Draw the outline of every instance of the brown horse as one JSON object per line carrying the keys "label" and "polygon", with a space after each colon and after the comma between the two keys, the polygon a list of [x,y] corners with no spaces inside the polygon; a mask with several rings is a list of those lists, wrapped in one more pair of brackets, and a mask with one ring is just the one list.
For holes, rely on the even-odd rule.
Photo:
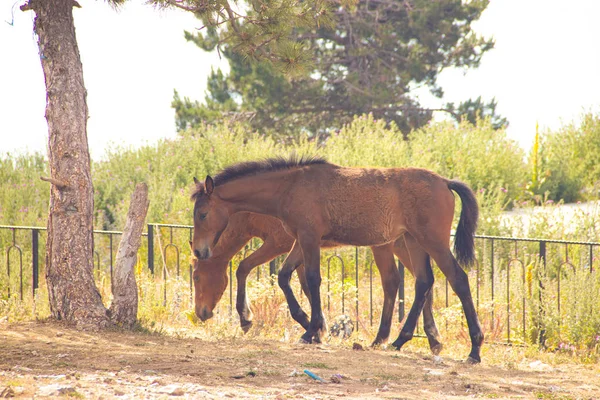
{"label": "brown horse", "polygon": [[[279,255],[290,252],[295,240],[286,233],[279,220],[271,216],[244,212],[232,215],[227,226],[220,238],[211,257],[205,260],[194,259],[194,269],[193,276],[195,292],[195,313],[203,321],[212,317],[214,309],[224,293],[228,282],[227,267],[230,260],[252,237],[260,237],[263,241],[262,246],[240,262],[235,275],[238,283],[236,305],[242,329],[247,332],[252,325],[252,315],[246,295],[246,278],[254,268],[271,260]],[[379,331],[372,345],[380,344],[386,341],[389,335],[392,320],[395,297],[399,286],[394,284],[399,281],[396,269],[387,270],[380,267],[380,273],[384,289],[384,304]],[[279,284],[289,300],[291,316],[307,330],[309,325],[308,317],[301,308],[294,296],[290,284],[291,271],[287,270],[279,274]],[[432,352],[437,355],[442,348],[432,312],[432,292],[429,292],[428,298],[423,310],[424,327]],[[412,274],[413,268],[403,241],[399,239],[394,248],[394,252]],[[289,260],[296,258],[299,262],[297,271],[303,291],[311,301],[302,265],[302,253],[290,255]],[[324,242],[321,247],[334,247],[334,243]],[[382,250],[375,249],[375,255]]]}
{"label": "brown horse", "polygon": [[[323,323],[320,294],[320,241],[328,240],[343,244],[387,249],[384,254],[391,255],[394,244],[400,238],[404,239],[414,270],[416,281],[415,299],[404,326],[393,345],[398,348],[412,338],[418,317],[433,283],[433,274],[427,263],[428,254],[434,259],[462,303],[468,326],[472,345],[468,361],[480,363],[480,351],[484,338],[474,306],[467,277],[449,248],[450,235],[455,203],[452,191],[456,192],[462,200],[462,209],[456,232],[455,251],[460,262],[469,264],[474,258],[474,235],[478,217],[478,206],[472,190],[463,183],[443,178],[433,172],[422,169],[346,168],[331,164],[320,158],[296,159],[275,158],[259,162],[240,163],[227,168],[212,179],[209,175],[195,194],[193,247],[195,256],[202,260],[208,258],[228,223],[230,216],[241,211],[271,215],[281,220],[285,230],[297,240],[290,254],[301,251],[311,298],[311,316],[309,327],[301,339],[305,342],[319,341]],[[394,264],[393,256],[381,261],[376,259],[379,266]],[[282,271],[294,270],[288,258]]]}

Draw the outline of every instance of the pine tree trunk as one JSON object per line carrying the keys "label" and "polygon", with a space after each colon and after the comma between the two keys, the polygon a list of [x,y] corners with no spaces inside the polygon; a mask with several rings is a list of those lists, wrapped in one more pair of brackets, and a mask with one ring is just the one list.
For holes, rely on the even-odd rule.
{"label": "pine tree trunk", "polygon": [[137,261],[137,255],[141,242],[141,238],[145,220],[149,205],[147,184],[139,183],[132,195],[125,227],[121,239],[118,250],[112,285],[113,301],[109,310],[110,319],[118,325],[129,329],[133,327],[137,321],[138,295],[134,271],[134,267]]}
{"label": "pine tree trunk", "polygon": [[82,328],[97,328],[105,326],[110,322],[93,278],[93,190],[86,127],[88,116],[82,66],[76,40],[72,8],[80,6],[73,0],[30,0],[20,9],[34,11],[36,15],[34,29],[37,36],[47,92],[46,117],[49,131],[48,156],[51,178],[43,178],[51,183],[46,253],[46,275],[51,313],[54,318],[71,322]]}

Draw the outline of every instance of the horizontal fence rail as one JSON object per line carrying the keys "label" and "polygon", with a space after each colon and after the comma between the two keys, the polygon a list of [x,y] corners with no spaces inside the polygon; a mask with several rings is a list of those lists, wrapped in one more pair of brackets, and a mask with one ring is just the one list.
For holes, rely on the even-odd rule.
{"label": "horizontal fence rail", "polygon": [[[503,237],[479,235],[476,239],[476,262],[467,271],[475,304],[487,337],[494,341],[508,344],[537,343],[544,344],[549,334],[560,336],[561,322],[579,317],[570,314],[577,308],[571,304],[582,279],[597,273],[599,242],[593,242]],[[337,248],[322,252],[322,272],[325,279],[323,305],[329,319],[342,314],[349,315],[357,329],[376,326],[380,314],[383,296],[376,265],[368,248]],[[40,285],[45,283],[45,259],[46,227],[0,225],[0,301],[24,301],[27,295],[35,298]],[[188,306],[192,305],[193,295],[192,269],[189,245],[193,231],[193,226],[151,223],[147,225],[138,255],[138,274],[143,270],[152,275],[161,286],[161,306],[175,300],[168,298],[168,285],[179,285],[189,292]],[[463,333],[466,328],[460,303],[442,274],[435,267],[434,300],[436,321],[448,331]],[[94,230],[94,267],[96,272],[103,271],[111,282],[116,251],[122,232]],[[238,262],[260,246],[260,240],[254,238],[228,265],[229,290],[219,307],[232,315],[235,302],[233,294],[237,285],[234,278]],[[400,321],[404,320],[406,308],[412,304],[414,280],[399,263],[401,283],[398,293],[398,316]],[[255,281],[275,275],[284,257],[279,257],[265,266],[256,267]],[[418,326],[416,334],[421,335],[422,327]],[[546,322],[550,319],[555,322],[551,327]],[[48,301],[39,297],[36,301]],[[594,308],[590,312],[600,312]]]}

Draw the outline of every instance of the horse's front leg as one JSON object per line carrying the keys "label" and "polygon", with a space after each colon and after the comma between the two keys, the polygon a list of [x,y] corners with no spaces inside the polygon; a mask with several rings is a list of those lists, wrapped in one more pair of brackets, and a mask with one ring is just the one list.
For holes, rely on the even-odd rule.
{"label": "horse's front leg", "polygon": [[236,309],[240,317],[240,325],[245,333],[251,328],[252,324],[253,315],[248,303],[246,292],[246,281],[249,274],[254,268],[271,260],[280,254],[284,253],[288,249],[279,247],[273,241],[266,238],[262,246],[243,260],[240,263],[236,272],[237,288]]}
{"label": "horse's front leg", "polygon": [[309,325],[309,319],[306,313],[301,308],[296,298],[290,285],[291,276],[294,270],[295,270],[302,264],[303,260],[302,252],[297,241],[294,246],[286,258],[283,266],[279,272],[278,277],[278,283],[285,296],[292,318],[300,324],[304,329],[308,329]]}
{"label": "horse's front leg", "polygon": [[308,343],[314,342],[321,343],[321,336],[324,330],[325,320],[322,313],[320,291],[321,278],[320,269],[320,238],[310,233],[298,234],[298,241],[303,253],[306,280],[309,288],[311,303],[311,317],[308,329],[305,334],[301,337],[301,341]]}

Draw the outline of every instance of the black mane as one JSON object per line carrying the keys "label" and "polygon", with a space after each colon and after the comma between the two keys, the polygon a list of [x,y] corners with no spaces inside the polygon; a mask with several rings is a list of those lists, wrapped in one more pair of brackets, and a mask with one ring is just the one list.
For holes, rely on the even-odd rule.
{"label": "black mane", "polygon": [[[324,158],[319,156],[302,156],[292,155],[288,158],[280,157],[270,158],[258,161],[253,161],[241,162],[227,167],[213,177],[213,181],[216,186],[222,185],[233,180],[244,177],[255,175],[260,173],[276,171],[301,167],[309,165],[329,164]],[[192,200],[205,192],[203,185],[196,189],[192,195]]]}

